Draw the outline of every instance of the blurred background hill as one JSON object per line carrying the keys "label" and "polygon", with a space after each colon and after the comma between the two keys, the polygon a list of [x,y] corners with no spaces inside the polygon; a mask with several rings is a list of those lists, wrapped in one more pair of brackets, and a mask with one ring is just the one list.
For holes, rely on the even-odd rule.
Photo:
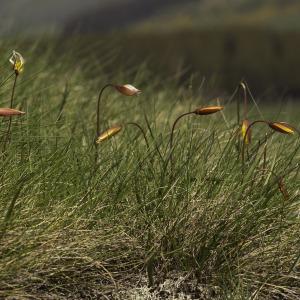
{"label": "blurred background hill", "polygon": [[193,73],[200,83],[205,79],[212,82],[216,88],[231,90],[241,78],[246,79],[252,86],[260,91],[271,89],[293,95],[300,95],[300,76],[299,71],[300,59],[298,53],[300,49],[300,0],[84,0],[0,0],[0,37],[10,37],[19,35],[38,36],[49,34],[67,37],[77,37],[89,39],[89,43],[99,38],[114,42],[114,47],[119,50],[119,63],[139,64],[146,60],[150,62],[150,69],[158,75],[167,76],[176,73],[181,81],[188,79]]}
{"label": "blurred background hill", "polygon": [[300,30],[300,2],[296,0],[87,0],[83,1],[79,0],[0,0],[1,34],[23,31],[29,33],[43,33],[49,31],[61,32],[66,30],[82,32],[93,32],[116,30],[151,31],[174,31],[186,29],[198,29],[229,26],[250,26],[267,28],[277,30]]}

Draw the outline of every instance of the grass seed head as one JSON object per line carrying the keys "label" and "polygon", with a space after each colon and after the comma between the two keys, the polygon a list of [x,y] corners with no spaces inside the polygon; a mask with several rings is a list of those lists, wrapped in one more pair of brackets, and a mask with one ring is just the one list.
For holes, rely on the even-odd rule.
{"label": "grass seed head", "polygon": [[101,134],[100,135],[97,139],[96,142],[98,144],[110,138],[118,133],[122,130],[122,126],[114,126],[110,128],[105,131]]}
{"label": "grass seed head", "polygon": [[[248,144],[251,142],[251,128],[248,130],[247,130],[249,126],[250,125],[249,120],[245,119],[244,121],[243,119],[241,130],[243,140],[245,140],[245,143]],[[247,133],[247,137],[246,135]]]}
{"label": "grass seed head", "polygon": [[287,123],[283,122],[270,122],[268,123],[270,127],[271,128],[276,131],[285,134],[294,134],[295,131],[292,126]]}
{"label": "grass seed head", "polygon": [[207,115],[215,113],[220,111],[224,109],[224,107],[222,106],[209,106],[207,107],[197,108],[194,112],[195,114],[200,115]]}
{"label": "grass seed head", "polygon": [[14,109],[8,108],[0,108],[0,116],[4,117],[9,116],[21,115],[25,114],[25,112]]}
{"label": "grass seed head", "polygon": [[139,95],[141,92],[142,91],[129,84],[124,84],[126,85],[115,85],[114,87],[122,94],[126,96],[132,96]]}
{"label": "grass seed head", "polygon": [[9,61],[13,66],[13,70],[15,71],[16,75],[19,75],[22,71],[23,73],[24,68],[25,60],[22,55],[14,50],[13,49],[12,55],[9,60]]}

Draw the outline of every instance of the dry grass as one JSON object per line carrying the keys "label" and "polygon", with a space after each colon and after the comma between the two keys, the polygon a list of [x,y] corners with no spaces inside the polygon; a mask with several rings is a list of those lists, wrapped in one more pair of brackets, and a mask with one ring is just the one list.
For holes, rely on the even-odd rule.
{"label": "dry grass", "polygon": [[[78,54],[83,59],[74,63],[71,52],[53,58],[55,51],[49,48],[45,53],[38,55],[39,46],[27,53],[23,53],[27,60],[26,68],[16,87],[15,104],[27,114],[13,121],[11,139],[1,161],[0,204],[1,232],[0,255],[0,298],[76,299],[91,298],[116,299],[124,289],[145,284],[138,279],[147,277],[155,285],[164,282],[174,273],[203,285],[216,287],[223,299],[297,299],[300,293],[299,268],[299,137],[282,137],[279,133],[268,136],[268,162],[263,162],[265,132],[253,131],[253,139],[243,172],[236,139],[235,107],[225,99],[224,114],[184,119],[174,132],[173,171],[168,168],[170,127],[178,115],[200,105],[214,105],[193,92],[179,88],[169,81],[165,81],[163,88],[158,79],[151,77],[144,66],[107,76],[102,67],[109,57],[103,44],[103,55],[85,56],[85,48]],[[116,123],[137,122],[148,129],[149,149],[138,131],[129,127],[120,134],[98,145],[99,165],[95,166],[95,131],[97,95],[101,86],[112,81],[119,83],[132,82],[144,92],[137,98],[125,98],[117,93],[107,93],[102,104],[104,115],[102,130]],[[299,117],[293,114],[298,106],[289,111],[282,110],[276,118],[299,126]],[[7,81],[0,91],[3,108],[9,101],[12,81]],[[278,182],[269,170],[283,178],[290,198],[285,200],[278,189]],[[261,108],[267,119],[278,112],[275,107]],[[259,114],[254,105],[249,112],[249,119],[256,120]],[[87,79],[88,65],[98,76]],[[3,58],[3,78],[10,72]],[[3,120],[1,130],[8,126]]]}

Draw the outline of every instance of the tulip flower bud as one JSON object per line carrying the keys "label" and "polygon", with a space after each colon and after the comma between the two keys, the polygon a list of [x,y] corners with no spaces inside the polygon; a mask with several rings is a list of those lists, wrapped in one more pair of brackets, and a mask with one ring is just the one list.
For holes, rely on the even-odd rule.
{"label": "tulip flower bud", "polygon": [[142,92],[140,90],[129,84],[124,84],[126,85],[114,85],[115,88],[122,94],[126,96],[131,96],[138,95]]}
{"label": "tulip flower bud", "polygon": [[268,124],[270,127],[271,128],[276,131],[285,134],[292,134],[296,131],[292,128],[292,126],[284,122],[269,122]]}
{"label": "tulip flower bud", "polygon": [[195,114],[200,115],[207,115],[215,113],[220,111],[224,109],[224,107],[222,106],[211,106],[209,107],[197,108],[194,112]]}
{"label": "tulip flower bud", "polygon": [[21,115],[25,114],[25,112],[14,109],[8,108],[0,108],[0,116],[4,117],[8,116],[11,117],[9,116]]}
{"label": "tulip flower bud", "polygon": [[97,139],[96,142],[98,144],[105,140],[109,139],[110,138],[118,133],[122,130],[122,127],[120,126],[114,126],[110,128],[105,131],[101,134],[100,135]]}
{"label": "tulip flower bud", "polygon": [[17,52],[13,50],[12,56],[10,57],[9,61],[13,66],[13,70],[15,71],[16,75],[19,75],[19,73],[23,72],[24,68],[25,60],[20,53]]}

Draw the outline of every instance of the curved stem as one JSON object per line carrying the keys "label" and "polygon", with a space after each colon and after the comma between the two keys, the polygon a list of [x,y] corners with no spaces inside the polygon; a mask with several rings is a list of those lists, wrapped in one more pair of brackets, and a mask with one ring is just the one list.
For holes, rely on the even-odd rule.
{"label": "curved stem", "polygon": [[188,112],[183,114],[178,117],[177,118],[173,124],[170,137],[170,152],[169,159],[167,159],[166,164],[166,168],[170,159],[171,167],[171,172],[173,172],[173,159],[172,155],[173,141],[174,132],[176,125],[180,119],[184,117],[185,116],[192,114],[194,114],[194,111],[190,112]]}
{"label": "curved stem", "polygon": [[10,108],[11,108],[13,107],[13,103],[15,91],[16,84],[18,76],[18,74],[16,73],[13,85],[12,93],[11,95]]}
{"label": "curved stem", "polygon": [[113,87],[113,84],[107,84],[100,90],[97,103],[97,127],[96,131],[97,129],[96,135],[97,133],[97,138],[100,134],[100,104],[102,95],[105,89],[109,87]]}
{"label": "curved stem", "polygon": [[132,125],[138,128],[142,133],[148,149],[150,148],[147,137],[146,136],[144,129],[137,123],[135,122],[129,122],[125,124],[128,125]]}
{"label": "curved stem", "polygon": [[164,161],[163,157],[161,153],[158,145],[157,144],[151,128],[149,121],[145,112],[144,111],[144,116],[146,123],[148,129],[154,143],[156,150],[159,155],[161,160]]}
{"label": "curved stem", "polygon": [[173,144],[173,140],[174,132],[176,125],[181,118],[183,117],[194,113],[194,111],[190,112],[188,112],[181,115],[177,118],[173,124],[170,137],[170,151],[172,150]]}
{"label": "curved stem", "polygon": [[242,82],[241,86],[242,86],[244,97],[244,120],[247,119],[248,115],[248,105],[247,90],[244,82]]}
{"label": "curved stem", "polygon": [[249,125],[245,133],[244,140],[243,138],[242,151],[242,162],[244,168],[244,156],[246,140],[248,133],[252,126],[256,124],[257,123],[264,123],[268,125],[269,123],[268,121],[262,120],[257,120],[253,122],[249,124]]}
{"label": "curved stem", "polygon": [[285,201],[286,199],[286,202],[289,198],[289,194],[287,189],[283,181],[284,177],[285,176],[278,176],[273,170],[265,168],[264,168],[260,171],[266,171],[270,173],[276,178],[276,183],[277,181],[278,188],[282,195]]}

